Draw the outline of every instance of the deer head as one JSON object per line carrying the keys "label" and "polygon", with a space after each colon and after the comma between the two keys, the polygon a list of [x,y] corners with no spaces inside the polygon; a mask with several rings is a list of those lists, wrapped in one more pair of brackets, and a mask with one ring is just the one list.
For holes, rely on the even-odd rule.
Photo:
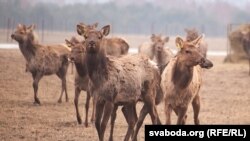
{"label": "deer head", "polygon": [[198,32],[195,28],[189,29],[186,28],[185,31],[187,35],[186,36],[186,41],[190,42],[198,38],[199,37],[199,33]]}
{"label": "deer head", "polygon": [[72,36],[71,40],[69,40],[65,39],[65,41],[67,45],[67,46],[71,48],[71,52],[69,56],[69,60],[74,62],[77,61],[81,61],[83,58],[84,52],[85,54],[85,49],[83,43],[78,40],[77,38],[73,37]]}
{"label": "deer head", "polygon": [[80,35],[82,35],[83,32],[85,32],[85,30],[92,30],[97,28],[98,24],[97,22],[91,25],[87,25],[83,23],[79,23],[77,26],[77,33]]}
{"label": "deer head", "polygon": [[18,24],[14,33],[12,35],[11,33],[11,38],[15,40],[20,43],[24,43],[23,42],[28,40],[30,39],[32,41],[36,40],[35,39],[35,37],[33,31],[35,29],[35,25],[33,24],[27,27],[25,25],[19,24]]}
{"label": "deer head", "polygon": [[202,55],[199,48],[200,44],[201,41],[204,36],[203,34],[196,39],[190,42],[186,41],[179,37],[177,37],[175,41],[178,48],[180,48],[180,52],[178,53],[179,57],[179,61],[184,62],[186,66],[191,67],[196,65],[200,65],[202,68],[206,68],[208,69],[212,67],[213,65],[213,63]]}
{"label": "deer head", "polygon": [[162,51],[164,47],[165,43],[167,43],[169,41],[169,37],[168,36],[164,38],[161,37],[161,35],[158,35],[152,34],[151,39],[152,43],[153,41],[153,46],[156,52],[157,51]]}
{"label": "deer head", "polygon": [[[89,30],[89,29],[84,28],[79,35],[82,35],[85,39],[85,45],[87,53],[93,53],[91,54],[98,53],[100,51],[101,45],[101,44],[103,37],[108,35],[110,30],[110,25],[107,25],[103,27],[100,31],[92,29]],[[78,26],[77,26],[77,28],[82,28]]]}

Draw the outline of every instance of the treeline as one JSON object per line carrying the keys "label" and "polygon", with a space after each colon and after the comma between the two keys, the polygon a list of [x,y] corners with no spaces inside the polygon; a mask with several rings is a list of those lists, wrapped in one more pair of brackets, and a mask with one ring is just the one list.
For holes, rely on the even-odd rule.
{"label": "treeline", "polygon": [[171,35],[179,34],[184,32],[183,28],[194,27],[211,36],[219,36],[226,35],[226,25],[231,22],[236,23],[250,22],[250,17],[248,12],[224,3],[226,9],[222,9],[224,4],[221,2],[217,9],[216,6],[210,5],[210,8],[205,5],[193,5],[193,8],[188,6],[172,7],[169,4],[167,7],[151,4],[153,3],[146,3],[138,5],[134,5],[132,4],[124,6],[118,5],[113,2],[98,4],[99,3],[91,4],[87,4],[59,5],[52,3],[41,3],[32,5],[28,0],[0,0],[0,28],[13,28],[18,23],[27,23],[25,24],[35,23],[39,29],[43,28],[47,30],[56,30],[75,31],[75,25],[80,22],[89,23],[99,22],[101,26],[107,24],[111,24],[113,33],[149,34],[153,32]]}

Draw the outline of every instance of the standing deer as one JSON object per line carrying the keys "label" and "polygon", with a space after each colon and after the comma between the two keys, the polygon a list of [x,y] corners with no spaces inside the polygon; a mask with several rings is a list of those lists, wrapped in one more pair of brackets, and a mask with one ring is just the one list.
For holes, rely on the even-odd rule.
{"label": "standing deer", "polygon": [[199,36],[198,38],[190,42],[186,41],[179,37],[176,38],[176,46],[180,48],[180,50],[177,54],[176,57],[172,58],[167,66],[164,70],[162,74],[161,88],[165,96],[165,104],[166,124],[171,124],[171,113],[173,109],[178,117],[177,124],[185,124],[187,116],[186,114],[189,104],[192,102],[194,113],[194,120],[195,124],[199,124],[199,120],[198,117],[200,109],[200,101],[199,92],[202,82],[201,76],[202,70],[201,68],[210,68],[213,66],[212,62],[205,58],[198,48],[203,37],[204,36]]}
{"label": "standing deer", "polygon": [[18,24],[18,25],[15,32],[11,35],[11,38],[15,40],[19,43],[19,48],[25,59],[27,63],[26,66],[26,70],[30,72],[31,72],[33,80],[34,98],[34,103],[36,104],[40,104],[40,99],[39,101],[37,94],[38,96],[37,90],[38,92],[38,84],[41,79],[44,75],[48,75],[55,74],[61,79],[62,83],[61,95],[60,96],[58,102],[61,103],[62,101],[62,97],[64,91],[65,93],[65,97],[67,102],[68,101],[68,97],[66,83],[66,76],[68,65],[68,55],[70,52],[69,48],[65,46],[61,45],[50,45],[46,46],[46,45],[37,44],[33,31],[35,27],[34,25],[27,27],[24,25]]}
{"label": "standing deer", "polygon": [[146,55],[152,60],[154,59],[157,49],[158,50],[157,48],[161,48],[164,47],[165,43],[167,43],[169,41],[169,37],[165,37],[163,40],[161,35],[158,35],[152,34],[151,38],[151,42],[145,42],[139,46],[138,51],[140,53],[142,53]]}
{"label": "standing deer", "polygon": [[[83,90],[87,92],[87,97],[85,105],[85,112],[86,110],[85,117],[85,125],[87,128],[88,124],[88,113],[90,97],[93,96],[92,91],[90,91],[91,88],[89,87],[90,83],[89,78],[87,74],[87,71],[85,59],[86,50],[84,46],[84,42],[85,41],[81,42],[79,40],[74,37],[72,37],[70,41],[66,40],[66,44],[71,48],[70,60],[72,60],[75,64],[75,68],[76,66],[77,73],[75,77],[75,96],[74,100],[76,112],[77,120],[80,125],[82,122],[81,117],[79,113],[78,103],[79,97],[81,90]],[[115,56],[119,56],[125,54],[127,54],[128,50],[125,51],[124,49],[129,47],[127,43],[121,39],[119,38],[110,38],[105,40],[105,45],[104,45],[106,49],[109,48],[109,50],[113,48],[115,50],[111,51],[108,51],[107,54],[110,55]],[[84,28],[86,30],[91,30],[95,29],[98,25],[98,23],[91,24],[89,25],[82,23],[81,23],[77,25],[77,30],[78,34],[81,34],[81,30]],[[93,122],[95,118],[95,107],[96,99],[94,96],[93,101],[93,110],[91,120]],[[116,51],[119,50],[121,51]]]}
{"label": "standing deer", "polygon": [[[82,27],[77,26],[77,28],[82,28],[80,34],[85,38],[86,56],[86,60],[88,72],[89,77],[93,84],[93,88],[96,90],[98,97],[96,108],[96,119],[95,124],[96,128],[100,141],[104,141],[104,135],[107,123],[110,116],[112,115],[111,123],[114,123],[116,112],[117,106],[122,105],[124,109],[123,113],[129,125],[126,136],[124,140],[127,141],[133,132],[133,129],[137,120],[136,117],[135,105],[139,99],[142,99],[144,103],[142,110],[147,111],[143,113],[149,113],[151,117],[153,124],[157,124],[159,120],[155,104],[156,98],[156,91],[157,87],[160,77],[159,73],[156,67],[149,62],[148,58],[142,55],[127,55],[120,58],[107,57],[103,43],[103,37],[108,35],[110,30],[110,26],[108,25],[99,30],[87,30]],[[159,76],[157,79],[156,76]],[[112,140],[112,137],[109,139]]]}
{"label": "standing deer", "polygon": [[250,32],[246,33],[241,33],[243,36],[242,40],[243,46],[243,48],[246,54],[249,61],[249,76],[250,74]]}
{"label": "standing deer", "polygon": [[[84,42],[79,41],[79,40],[74,37],[72,37],[70,41],[66,40],[65,40],[67,45],[71,48],[71,52],[69,56],[69,58],[73,63],[74,61],[75,67],[77,72],[75,76],[75,95],[74,102],[76,111],[76,115],[78,123],[80,124],[83,122],[79,113],[78,102],[79,97],[81,90],[86,91],[87,96],[85,106],[85,127],[89,126],[88,125],[88,115],[90,99],[91,97],[95,97],[93,95],[93,91],[91,88],[91,83],[88,76],[86,64],[85,60],[86,52],[84,45]],[[96,100],[97,99],[93,98],[93,108],[91,120],[93,123],[94,119],[95,111],[95,106]]]}

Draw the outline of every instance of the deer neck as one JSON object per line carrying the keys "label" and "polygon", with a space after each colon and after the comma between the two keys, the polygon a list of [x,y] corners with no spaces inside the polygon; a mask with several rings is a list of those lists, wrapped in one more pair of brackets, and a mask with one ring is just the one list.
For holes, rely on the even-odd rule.
{"label": "deer neck", "polygon": [[178,58],[175,65],[173,68],[173,75],[172,80],[174,84],[177,89],[178,90],[182,90],[187,88],[191,82],[193,77],[193,66],[191,67],[186,65],[185,62],[181,61]]}
{"label": "deer neck", "polygon": [[108,65],[108,60],[104,51],[105,50],[103,50],[98,53],[93,54],[87,53],[86,57],[87,65],[87,69],[89,76],[93,83],[94,87],[100,87],[101,84],[107,79],[108,75],[108,69],[107,71]]}
{"label": "deer neck", "polygon": [[151,51],[154,55],[156,51],[156,49],[155,45],[156,47],[155,43],[153,43],[151,49]]}
{"label": "deer neck", "polygon": [[87,69],[86,64],[85,64],[82,62],[74,62],[76,69],[77,72],[80,77],[85,77],[88,73],[87,74]]}
{"label": "deer neck", "polygon": [[156,55],[155,58],[156,56],[156,61],[159,68],[160,68],[160,72],[162,73],[162,72],[166,66],[167,64],[166,60],[167,62],[167,55],[165,51],[156,51]]}
{"label": "deer neck", "polygon": [[21,43],[19,41],[19,47],[22,53],[26,60],[27,61],[29,62],[35,55],[36,47],[35,47],[33,42],[32,41],[28,39],[28,40]]}

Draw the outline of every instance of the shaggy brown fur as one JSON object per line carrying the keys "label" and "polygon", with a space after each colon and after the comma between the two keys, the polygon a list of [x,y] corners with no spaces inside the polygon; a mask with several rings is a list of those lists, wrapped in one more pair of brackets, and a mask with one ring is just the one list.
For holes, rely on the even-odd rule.
{"label": "shaggy brown fur", "polygon": [[[81,117],[79,113],[78,103],[81,90],[83,90],[87,92],[87,97],[85,107],[86,114],[85,115],[85,125],[87,128],[88,124],[88,115],[89,103],[91,96],[94,96],[93,101],[93,110],[91,120],[93,122],[95,118],[95,110],[96,96],[92,94],[94,92],[89,90],[91,90],[89,78],[87,74],[87,71],[85,59],[86,53],[84,45],[84,42],[80,42],[77,38],[73,37],[72,37],[70,41],[66,40],[66,44],[71,47],[72,50],[71,51],[70,59],[74,61],[77,72],[78,72],[75,77],[75,97],[74,101],[76,110],[76,114],[78,123],[81,124],[82,122]],[[98,23],[93,24],[91,25],[87,25],[83,23],[79,23],[81,24],[77,25],[77,31],[80,35],[83,29],[82,27],[85,27],[84,30],[89,30],[94,29],[97,27]],[[111,43],[110,42],[114,40],[109,39],[111,40],[105,40],[106,42],[106,47],[108,43],[109,44],[118,44],[123,42],[121,41]],[[110,55],[119,56],[117,53],[117,50],[112,51],[114,52],[109,52]],[[115,40],[121,40],[118,38],[114,38]],[[117,46],[115,45],[111,45],[115,47]]]}
{"label": "shaggy brown fur", "polygon": [[59,103],[63,100],[62,99],[63,92],[65,92],[66,101],[68,101],[68,97],[66,83],[66,76],[68,65],[68,55],[71,51],[64,46],[60,45],[47,46],[38,44],[35,42],[35,38],[33,33],[34,27],[34,25],[27,27],[24,25],[19,24],[17,27],[15,32],[11,35],[12,39],[16,40],[19,44],[19,46],[20,50],[25,58],[27,63],[26,68],[28,71],[32,73],[33,80],[34,96],[34,103],[40,104],[40,102],[37,96],[38,86],[38,84],[40,80],[44,75],[48,75],[55,74],[62,80],[62,88],[60,97],[58,101]]}
{"label": "shaggy brown fur", "polygon": [[[82,122],[81,115],[80,117],[78,106],[79,97],[81,90],[86,91],[87,96],[85,106],[85,125],[87,128],[88,124],[88,114],[90,98],[93,96],[93,92],[91,89],[91,83],[89,80],[86,63],[85,60],[86,53],[84,45],[84,42],[80,42],[79,40],[74,37],[72,37],[70,41],[66,40],[65,40],[67,45],[71,48],[70,59],[70,60],[74,62],[77,73],[75,75],[75,95],[74,102],[76,111],[76,115],[78,123],[81,124]],[[96,108],[93,108],[91,120],[92,122],[94,121],[95,109]],[[96,100],[95,99],[97,98],[93,98],[93,107],[95,107]]]}
{"label": "shaggy brown fur", "polygon": [[[84,32],[82,33],[85,38],[85,44],[87,53],[86,57],[88,72],[90,78],[93,83],[93,88],[97,91],[99,99],[97,100],[96,111],[96,119],[95,123],[99,138],[100,141],[104,141],[104,135],[107,123],[110,116],[114,117],[118,105],[124,105],[124,115],[129,125],[128,131],[124,140],[128,140],[131,135],[133,131],[134,126],[136,122],[136,116],[135,105],[138,100],[141,99],[144,101],[144,113],[150,113],[153,123],[156,124],[158,123],[158,116],[155,104],[156,95],[157,83],[160,78],[155,78],[155,73],[159,73],[157,69],[151,64],[150,64],[148,59],[142,55],[129,55],[118,58],[107,57],[105,51],[104,47],[102,46],[103,42],[102,37],[108,35],[111,26],[104,26],[101,31],[93,30],[87,31],[83,30]],[[115,123],[113,117],[111,123]],[[112,137],[109,139],[112,140]]]}
{"label": "shaggy brown fur", "polygon": [[[104,38],[102,42],[103,42],[102,45],[105,49],[107,55],[110,55],[118,57],[122,55],[126,55],[128,53],[129,47],[128,43],[123,39],[116,37],[112,38]],[[98,25],[98,23],[96,23],[92,25],[86,25],[82,23],[81,23],[77,25],[77,31],[79,35],[82,35],[82,32],[84,32],[84,30],[96,29],[96,28]]]}
{"label": "shaggy brown fur", "polygon": [[146,42],[140,45],[138,49],[139,49],[138,52],[141,53],[145,54],[146,55],[152,60],[154,59],[156,52],[157,48],[163,48],[165,44],[165,43],[169,41],[169,37],[165,37],[163,40],[161,35],[158,35],[152,34],[151,38],[151,42]]}
{"label": "shaggy brown fur", "polygon": [[[186,41],[190,42],[198,38],[199,36],[199,35],[198,31],[194,28],[190,29],[185,29],[186,35],[187,33],[186,37]],[[206,41],[203,39],[200,43],[199,50],[200,48],[200,51],[203,55],[205,58],[207,55],[208,45]]]}
{"label": "shaggy brown fur", "polygon": [[123,39],[115,37],[113,38],[107,38],[103,40],[103,45],[105,48],[107,54],[109,55],[116,56],[118,57],[122,55],[126,55],[128,53],[129,47],[128,43]]}
{"label": "shaggy brown fur", "polygon": [[[198,113],[199,115],[200,105],[199,90],[201,86],[201,67],[206,68],[210,68],[213,66],[212,62],[206,59],[200,52],[198,48],[199,44],[202,39],[202,36],[198,37],[198,38],[191,42],[184,41],[179,37],[176,38],[176,45],[181,48],[176,57],[172,58],[167,66],[164,70],[162,74],[162,78],[161,85],[163,92],[165,96],[165,104],[166,124],[171,124],[171,113],[173,109],[178,117],[177,124],[185,124],[186,118],[186,114],[188,107],[188,105],[192,102],[194,113],[194,120],[195,124],[199,124]],[[201,66],[196,66],[199,64]]]}
{"label": "shaggy brown fur", "polygon": [[248,58],[249,62],[249,76],[250,74],[250,32],[249,32],[245,34],[243,33],[242,32],[243,36],[242,40],[243,44],[243,48]]}

